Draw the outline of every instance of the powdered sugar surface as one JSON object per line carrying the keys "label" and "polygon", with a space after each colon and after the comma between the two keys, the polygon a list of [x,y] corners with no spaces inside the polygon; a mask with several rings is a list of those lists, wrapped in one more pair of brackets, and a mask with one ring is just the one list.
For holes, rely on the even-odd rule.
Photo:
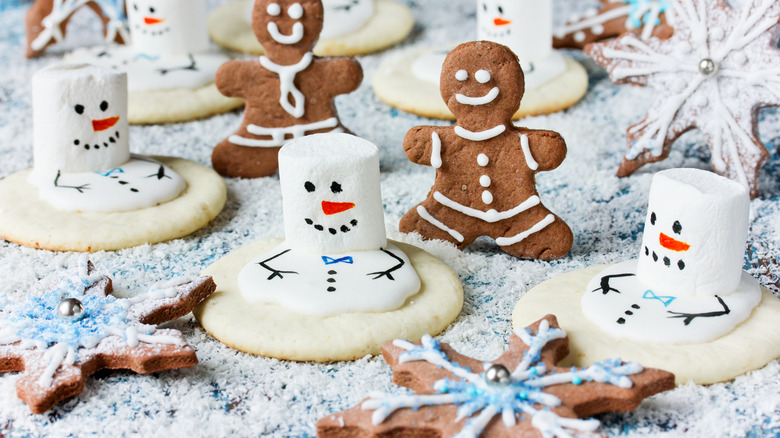
{"label": "powdered sugar surface", "polygon": [[[356,93],[336,99],[342,120],[352,131],[379,144],[382,156],[382,185],[389,237],[419,245],[445,260],[461,276],[466,294],[463,313],[440,338],[465,354],[490,360],[505,351],[513,305],[530,287],[559,274],[595,264],[618,262],[636,256],[646,211],[647,194],[653,171],[678,166],[709,168],[709,150],[698,132],[684,135],[664,162],[644,167],[627,180],[613,176],[625,148],[625,128],[643,118],[653,96],[652,89],[614,86],[594,64],[578,54],[591,73],[591,88],[583,101],[566,112],[522,121],[528,127],[556,129],[566,138],[570,153],[561,168],[538,175],[540,198],[570,224],[576,236],[571,256],[555,262],[519,261],[499,252],[491,241],[479,241],[463,253],[441,243],[422,243],[397,232],[399,218],[425,197],[433,180],[433,169],[408,163],[400,146],[404,133],[414,125],[436,123],[387,108],[372,93],[367,80]],[[41,416],[32,416],[15,394],[16,372],[0,376],[0,426],[12,436],[115,434],[182,437],[217,436],[312,436],[316,419],[359,403],[371,391],[393,391],[391,370],[380,357],[335,364],[300,364],[238,353],[211,338],[189,316],[162,326],[181,330],[199,355],[199,366],[143,376],[122,372],[108,372],[88,381],[83,393]],[[146,289],[149,284],[179,275],[195,275],[224,254],[255,240],[282,235],[281,199],[277,176],[250,181],[227,180],[229,200],[224,210],[209,226],[182,240],[90,256],[102,272],[114,278],[118,296]],[[780,434],[780,366],[776,362],[728,383],[703,387],[691,385],[648,399],[633,413],[600,416],[605,431],[612,436],[626,431],[633,436],[691,436],[709,437],[717,432],[733,436]],[[40,60],[23,60],[23,9],[11,8],[0,15],[0,145],[0,177],[32,166],[29,77],[38,69],[55,60],[62,50],[52,46]],[[766,285],[780,290],[780,233],[780,159],[775,151],[780,142],[780,115],[774,110],[761,112],[760,137],[773,154],[759,175],[763,196],[751,202],[751,251],[745,265]],[[181,156],[208,165],[212,148],[241,123],[241,113],[232,113],[202,121],[172,125],[131,128],[131,147],[134,152]],[[413,8],[418,24],[409,40],[399,48],[360,58],[368,78],[383,58],[413,46],[437,45],[475,37],[470,25],[474,12],[473,0],[452,0],[443,9],[441,1],[414,1]],[[78,255],[34,250],[0,242],[0,292],[21,297],[26,291],[42,291],[39,281],[77,261]],[[100,41],[97,23],[81,12],[70,27],[65,46],[71,48]],[[596,4],[579,0],[561,0],[555,7],[565,11]]]}

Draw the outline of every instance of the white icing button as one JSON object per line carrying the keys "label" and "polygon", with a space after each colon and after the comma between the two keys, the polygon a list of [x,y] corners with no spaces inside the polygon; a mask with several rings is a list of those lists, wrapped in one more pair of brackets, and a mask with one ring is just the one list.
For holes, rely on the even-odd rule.
{"label": "white icing button", "polygon": [[591,32],[595,35],[602,35],[605,31],[605,30],[604,26],[599,24],[600,25],[596,25],[591,28]]}
{"label": "white icing button", "polygon": [[460,70],[456,72],[455,77],[458,81],[464,81],[468,79],[468,72],[465,70]]}
{"label": "white icing button", "polygon": [[482,193],[482,199],[485,204],[491,204],[493,201],[493,195],[487,190]]}
{"label": "white icing button", "polygon": [[597,14],[598,16],[598,10],[595,8],[590,8],[586,11],[585,15],[586,17],[591,18],[596,16]]}
{"label": "white icing button", "polygon": [[489,72],[485,70],[478,70],[475,74],[475,79],[480,83],[484,83],[488,82],[491,78],[491,76]]}
{"label": "white icing button", "polygon": [[584,32],[580,31],[579,31],[574,34],[574,40],[577,42],[582,42],[586,39],[586,35]]}
{"label": "white icing button", "polygon": [[477,162],[479,166],[483,167],[487,166],[489,162],[489,158],[484,154],[479,154],[477,158]]}
{"label": "white icing button", "polygon": [[289,7],[288,10],[288,14],[291,18],[296,19],[300,19],[303,15],[303,9],[300,3],[295,3]]}
{"label": "white icing button", "polygon": [[276,16],[280,15],[281,11],[281,8],[279,4],[275,3],[272,3],[268,5],[267,9],[267,13],[272,16]]}
{"label": "white icing button", "polygon": [[491,183],[491,181],[490,177],[486,175],[482,175],[479,180],[481,186],[484,187],[489,187]]}

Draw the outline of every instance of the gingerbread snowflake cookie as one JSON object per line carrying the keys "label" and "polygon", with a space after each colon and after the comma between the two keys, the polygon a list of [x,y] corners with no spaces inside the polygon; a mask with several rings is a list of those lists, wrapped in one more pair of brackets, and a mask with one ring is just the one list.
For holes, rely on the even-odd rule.
{"label": "gingerbread snowflake cookie", "polygon": [[594,44],[585,49],[591,57],[606,68],[613,82],[652,86],[657,93],[644,120],[627,130],[628,149],[618,171],[618,176],[628,176],[646,163],[661,161],[668,156],[673,142],[686,131],[698,128],[706,138],[712,152],[712,167],[717,172],[739,182],[749,188],[751,197],[759,196],[758,172],[770,155],[758,138],[756,129],[758,110],[763,107],[780,105],[780,50],[776,47],[780,4],[773,0],[749,0],[739,9],[734,9],[722,0],[668,0],[672,8],[666,12],[674,23],[675,32],[669,39],[650,38],[644,41],[634,34],[627,34],[611,42]]}
{"label": "gingerbread snowflake cookie", "polygon": [[226,96],[243,98],[246,102],[243,122],[237,131],[215,147],[212,156],[214,170],[225,176],[251,178],[272,175],[278,167],[277,156],[280,147],[288,141],[308,134],[345,131],[338,118],[333,101],[336,96],[354,91],[362,81],[362,67],[352,58],[320,58],[313,55],[312,49],[318,38],[323,25],[323,8],[321,0],[257,0],[254,5],[253,28],[256,36],[265,49],[265,54],[258,59],[232,61],[220,67],[216,80],[219,90]]}
{"label": "gingerbread snowflake cookie", "polygon": [[582,49],[588,44],[617,37],[627,32],[635,32],[644,40],[654,36],[664,39],[670,37],[674,29],[667,23],[666,14],[670,7],[670,3],[666,0],[601,0],[602,5],[598,8],[588,8],[582,16],[570,17],[566,24],[554,30],[553,46],[557,48],[573,48]]}
{"label": "gingerbread snowflake cookie", "polygon": [[41,296],[27,296],[24,300],[16,302],[0,296],[0,372],[23,371],[16,385],[18,396],[27,403],[33,413],[43,413],[56,404],[81,392],[88,377],[101,369],[128,369],[145,374],[170,369],[189,367],[197,364],[195,353],[177,330],[156,328],[157,324],[183,316],[214,291],[216,286],[209,276],[192,280],[179,278],[152,285],[147,292],[128,298],[117,298],[112,295],[112,283],[110,278],[100,274],[86,258],[82,258],[76,268],[62,276],[53,288]]}
{"label": "gingerbread snowflake cookie", "polygon": [[544,312],[553,311],[567,321],[569,331],[577,334],[572,343],[578,354],[571,359],[579,366],[618,354],[625,358],[674,372],[680,382],[711,383],[730,379],[745,372],[762,366],[780,354],[780,341],[765,334],[780,329],[780,301],[742,269],[749,222],[749,197],[744,186],[708,171],[696,169],[671,169],[655,174],[651,188],[643,238],[638,250],[638,258],[606,267],[595,267],[573,272],[546,282],[529,291],[517,304],[513,321],[521,326]]}
{"label": "gingerbread snowflake cookie", "polygon": [[526,328],[516,328],[511,336],[509,350],[493,362],[484,362],[457,353],[449,345],[440,343],[428,336],[424,337],[421,343],[394,341],[383,344],[383,356],[393,369],[395,383],[413,390],[413,394],[375,394],[352,409],[323,418],[317,424],[319,438],[358,436],[375,437],[393,434],[408,436],[461,436],[468,437],[521,436],[568,436],[595,431],[599,426],[598,420],[582,418],[609,411],[628,411],[634,409],[644,398],[674,388],[674,375],[661,370],[645,369],[636,362],[625,363],[617,359],[606,360],[581,369],[557,367],[557,363],[569,354],[567,333],[559,328],[555,316],[548,315]]}
{"label": "gingerbread snowflake cookie", "polygon": [[29,59],[42,54],[48,46],[64,40],[68,23],[73,14],[83,7],[87,7],[93,11],[102,22],[105,41],[121,43],[129,40],[125,19],[124,0],[94,0],[90,1],[74,0],[35,0],[25,17],[27,42],[26,55]]}
{"label": "gingerbread snowflake cookie", "polygon": [[214,171],[184,159],[135,155],[130,154],[127,101],[127,75],[108,68],[84,65],[54,65],[38,71],[33,77],[33,168],[7,177],[0,181],[0,236],[22,245],[55,250],[92,251],[118,249],[180,237],[205,226],[221,209],[227,197],[224,182]]}
{"label": "gingerbread snowflake cookie", "polygon": [[369,141],[347,134],[316,134],[291,141],[281,149],[279,156],[285,238],[261,240],[231,253],[219,260],[206,271],[219,285],[219,292],[196,310],[195,315],[208,332],[226,344],[246,352],[292,360],[350,360],[378,353],[381,342],[401,336],[418,337],[427,332],[441,332],[458,314],[462,305],[462,289],[456,274],[441,261],[416,247],[387,240],[380,188],[379,149]]}
{"label": "gingerbread snowflake cookie", "polygon": [[565,256],[571,247],[573,238],[570,228],[542,204],[535,186],[535,173],[559,167],[566,155],[566,144],[557,132],[517,128],[511,122],[511,117],[518,107],[523,95],[523,73],[515,55],[508,48],[495,43],[483,41],[462,44],[449,54],[443,68],[441,87],[442,97],[458,120],[454,127],[420,126],[408,132],[402,144],[407,156],[414,163],[435,167],[436,179],[427,199],[402,217],[399,227],[402,232],[419,232],[424,238],[446,240],[463,249],[481,235],[490,236],[506,252],[518,257],[550,260]]}

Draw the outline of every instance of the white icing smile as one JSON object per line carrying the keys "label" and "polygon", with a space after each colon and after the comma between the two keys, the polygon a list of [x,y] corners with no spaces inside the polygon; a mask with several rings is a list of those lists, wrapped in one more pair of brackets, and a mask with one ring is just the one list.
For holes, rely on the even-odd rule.
{"label": "white icing smile", "polygon": [[489,104],[495,100],[499,93],[499,88],[494,86],[487,94],[483,96],[477,97],[471,97],[461,94],[457,93],[455,94],[456,100],[460,103],[465,105],[478,106]]}
{"label": "white icing smile", "polygon": [[269,22],[267,26],[268,32],[275,41],[281,44],[291,45],[300,42],[304,35],[304,28],[302,23],[298,22],[294,23],[291,35],[285,35],[280,32],[277,24],[273,22]]}

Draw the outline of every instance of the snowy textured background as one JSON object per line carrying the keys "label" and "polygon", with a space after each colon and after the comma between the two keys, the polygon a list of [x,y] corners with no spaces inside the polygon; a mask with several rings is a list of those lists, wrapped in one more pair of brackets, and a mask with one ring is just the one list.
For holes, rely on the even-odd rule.
{"label": "snowy textured background", "polygon": [[[16,373],[0,376],[0,436],[64,436],[138,434],[145,436],[313,436],[315,420],[327,414],[347,408],[362,400],[370,389],[392,390],[390,369],[381,358],[365,358],[354,362],[326,364],[293,363],[248,355],[229,349],[208,336],[190,316],[169,324],[182,331],[197,351],[201,364],[191,369],[141,376],[123,372],[103,372],[88,381],[83,393],[41,416],[32,416],[15,394]],[[558,130],[568,142],[569,154],[561,168],[538,176],[543,201],[569,223],[577,237],[570,256],[554,262],[519,261],[499,252],[492,243],[480,240],[463,253],[441,244],[414,242],[444,259],[457,271],[465,287],[465,306],[459,318],[439,337],[467,354],[489,359],[502,353],[511,328],[511,310],[519,298],[534,285],[561,273],[596,264],[611,263],[634,257],[643,225],[648,190],[653,171],[674,166],[709,168],[709,150],[695,132],[682,137],[665,163],[645,167],[627,180],[613,176],[624,150],[624,129],[642,118],[652,90],[611,84],[601,70],[575,52],[591,73],[591,88],[583,101],[566,112],[522,121],[525,126]],[[647,400],[634,413],[601,416],[607,434],[641,436],[755,436],[780,435],[780,366],[777,361],[728,383],[705,387],[689,385]],[[196,273],[230,251],[258,239],[283,235],[278,177],[250,180],[228,180],[229,200],[223,213],[207,227],[184,239],[111,253],[93,254],[92,261],[122,289],[141,293],[150,283],[181,274]],[[29,77],[38,69],[57,60],[63,50],[98,42],[96,22],[81,14],[73,21],[67,43],[38,60],[26,61],[23,56],[23,7],[15,0],[0,1],[0,178],[32,166]],[[382,151],[382,186],[389,233],[393,238],[410,241],[397,233],[398,219],[428,193],[434,170],[407,162],[400,145],[407,129],[430,121],[395,111],[374,98],[367,80],[357,92],[337,100],[342,120],[354,132],[379,144]],[[761,175],[762,196],[751,203],[751,232],[746,268],[777,293],[780,283],[780,158],[775,150],[780,142],[780,115],[774,110],[764,110],[759,125],[761,139],[774,154]],[[131,149],[135,152],[180,156],[209,165],[211,148],[240,124],[240,112],[191,123],[131,128]],[[382,59],[406,48],[473,39],[474,0],[404,0],[413,8],[418,24],[406,43],[385,52],[360,58],[368,78]],[[77,255],[34,250],[2,242],[0,246],[0,292],[14,294],[35,293],[39,280],[77,260]],[[560,11],[583,8],[596,0],[555,0]]]}

